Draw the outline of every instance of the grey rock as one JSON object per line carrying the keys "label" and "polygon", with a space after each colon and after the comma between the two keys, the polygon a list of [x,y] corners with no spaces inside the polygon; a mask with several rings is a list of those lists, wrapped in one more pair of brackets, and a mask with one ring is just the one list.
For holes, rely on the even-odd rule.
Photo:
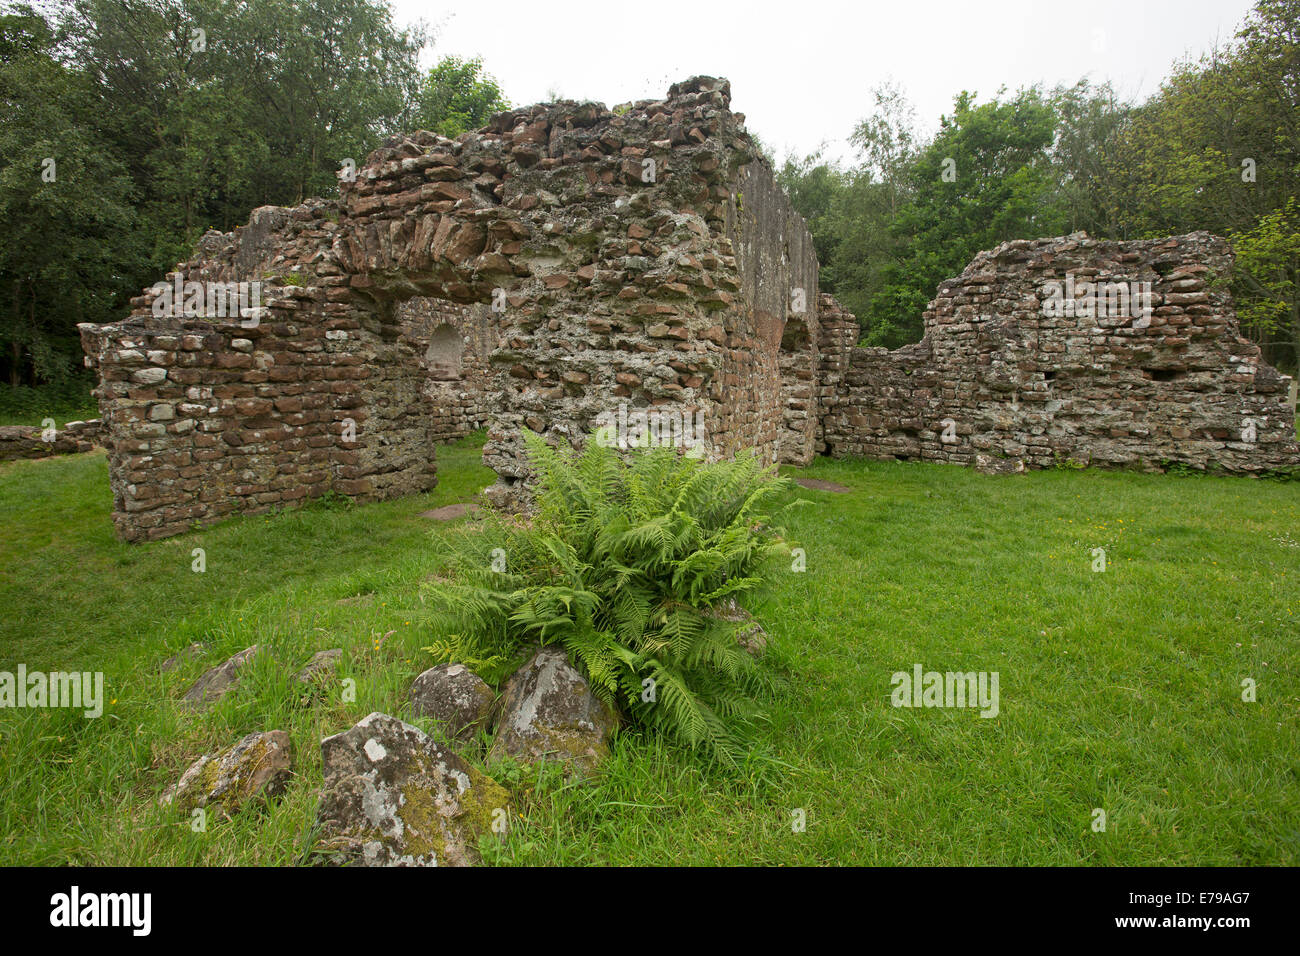
{"label": "grey rock", "polygon": [[737,641],[751,656],[760,657],[765,653],[768,645],[767,633],[763,627],[756,622],[752,622],[747,626],[743,627],[737,634]]}
{"label": "grey rock", "polygon": [[429,669],[419,675],[413,683],[410,694],[413,714],[417,716],[427,716],[439,721],[449,738],[462,741],[471,739],[476,731],[489,722],[495,701],[495,694],[484,681],[462,664],[446,664]]}
{"label": "grey rock", "polygon": [[320,837],[318,848],[325,862],[341,865],[384,866],[463,866],[478,863],[478,837],[492,831],[494,822],[508,817],[508,795],[504,788],[415,727],[382,713],[372,713],[346,732],[325,738],[321,744],[324,785],[316,816]]}
{"label": "grey rock", "polygon": [[204,709],[220,700],[236,686],[242,669],[261,651],[260,645],[254,645],[233,656],[221,664],[205,672],[183,696],[183,703],[194,709]]}
{"label": "grey rock", "polygon": [[177,783],[165,792],[160,802],[188,812],[196,808],[212,807],[228,818],[254,799],[271,800],[281,795],[291,780],[294,754],[290,737],[284,730],[249,733],[231,747],[217,753],[203,756],[188,768]]}
{"label": "grey rock", "polygon": [[1003,458],[982,454],[976,454],[974,464],[975,470],[983,474],[1000,475],[1017,474],[1026,472],[1026,465],[1022,459],[1014,458]]}
{"label": "grey rock", "polygon": [[184,663],[194,658],[202,655],[206,647],[200,643],[191,643],[189,646],[163,660],[159,665],[158,670],[164,673],[174,670]]}
{"label": "grey rock", "polygon": [[736,636],[737,641],[751,656],[760,657],[766,652],[768,641],[765,629],[755,620],[750,612],[739,605],[734,598],[729,598],[719,606],[713,609],[712,615],[722,620],[738,625]]}
{"label": "grey rock", "polygon": [[301,683],[308,684],[313,683],[322,678],[334,673],[336,663],[341,657],[342,651],[339,647],[316,652],[300,672],[295,675],[295,680]]}
{"label": "grey rock", "polygon": [[508,680],[502,700],[499,725],[489,758],[514,757],[525,761],[558,760],[577,772],[592,770],[608,753],[608,737],[618,722],[616,716],[606,704],[594,695],[587,680],[570,664],[564,651],[556,646],[541,649]]}

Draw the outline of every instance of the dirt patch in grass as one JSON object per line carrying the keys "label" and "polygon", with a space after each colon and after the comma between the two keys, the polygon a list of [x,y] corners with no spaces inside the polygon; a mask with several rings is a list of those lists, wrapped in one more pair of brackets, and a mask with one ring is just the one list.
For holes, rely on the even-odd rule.
{"label": "dirt patch in grass", "polygon": [[456,503],[419,513],[420,517],[436,521],[448,521],[456,519],[468,514],[474,514],[481,510],[478,505],[471,503]]}
{"label": "dirt patch in grass", "polygon": [[852,492],[851,488],[836,483],[818,479],[808,478],[795,478],[796,483],[802,487],[817,490],[825,491],[840,494],[846,494]]}

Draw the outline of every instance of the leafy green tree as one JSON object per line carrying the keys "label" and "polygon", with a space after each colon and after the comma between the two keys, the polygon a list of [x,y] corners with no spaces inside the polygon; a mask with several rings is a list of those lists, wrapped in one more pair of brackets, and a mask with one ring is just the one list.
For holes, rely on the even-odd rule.
{"label": "leafy green tree", "polygon": [[382,136],[408,126],[418,87],[417,57],[427,41],[421,31],[396,30],[387,4],[376,0],[260,0],[255,4],[230,3],[225,0],[77,0],[67,25],[69,56],[84,65],[98,97],[95,107],[113,144],[126,160],[141,197],[141,214],[154,252],[143,274],[155,274],[188,255],[199,235],[208,228],[232,229],[260,204],[294,204],[309,195],[330,193],[337,187],[337,170],[345,157],[360,162]]}
{"label": "leafy green tree", "polygon": [[1050,153],[1057,177],[1057,194],[1064,218],[1063,229],[1067,232],[1085,231],[1096,237],[1125,238],[1125,218],[1128,208],[1122,200],[1118,187],[1123,178],[1115,175],[1122,136],[1131,120],[1132,108],[1118,98],[1109,84],[1093,87],[1085,79],[1071,87],[1059,87],[1053,92],[1052,101],[1058,120],[1056,139]]}
{"label": "leafy green tree", "polygon": [[440,60],[428,73],[421,86],[415,113],[416,126],[452,139],[464,132],[481,128],[494,113],[508,110],[510,106],[494,78],[485,73],[480,59],[463,60],[453,55]]}
{"label": "leafy green tree", "polygon": [[[48,21],[25,7],[15,8],[0,30],[1,143],[6,164],[0,178],[0,207],[9,233],[0,266],[5,281],[3,333],[9,380],[47,380],[69,367],[78,352],[76,321],[108,321],[125,306],[125,298],[192,253],[196,239],[210,227],[229,231],[262,204],[294,204],[306,196],[333,192],[342,160],[362,161],[384,135],[411,127],[421,80],[417,57],[428,42],[422,28],[397,29],[386,0],[260,0],[256,5],[219,0],[79,0],[56,9],[57,21]],[[58,178],[48,183],[39,178],[44,158],[55,158]],[[58,301],[41,303],[36,297],[53,287],[65,290]]]}
{"label": "leafy green tree", "polygon": [[918,156],[920,145],[913,107],[896,85],[886,82],[872,90],[873,112],[856,126],[850,138],[857,151],[859,165],[843,177],[843,189],[836,195],[831,214],[837,240],[825,271],[839,300],[865,323],[869,319],[873,297],[882,288],[885,275],[905,253],[908,243],[895,227],[901,211],[912,199],[911,169]]}
{"label": "leafy green tree", "polygon": [[909,193],[890,229],[894,237],[907,243],[905,253],[883,271],[879,289],[872,294],[866,338],[870,343],[893,346],[920,339],[922,313],[940,281],[959,273],[977,252],[1009,239],[1053,235],[1060,230],[1064,219],[1053,187],[1055,175],[1049,153],[1058,122],[1051,102],[1035,87],[1010,98],[977,105],[972,95],[963,91],[956,99],[953,115],[942,118],[940,131],[909,166],[908,183]]}
{"label": "leafy green tree", "polygon": [[858,163],[847,170],[823,160],[820,151],[800,160],[789,157],[777,177],[809,225],[822,269],[820,279],[821,290],[835,294],[850,310],[865,318],[884,270],[896,260],[903,243],[890,229],[909,193],[908,169],[918,150],[914,111],[896,84],[885,83],[872,90],[873,113],[855,127],[851,140],[857,151]]}
{"label": "leafy green tree", "polygon": [[1300,200],[1291,196],[1284,207],[1264,216],[1249,230],[1231,233],[1230,238],[1236,257],[1234,283],[1239,315],[1246,333],[1270,352],[1295,355],[1300,354]]}
{"label": "leafy green tree", "polygon": [[1300,357],[1300,341],[1289,284],[1281,278],[1294,236],[1292,207],[1300,182],[1300,0],[1260,0],[1231,43],[1217,47],[1198,59],[1178,63],[1155,97],[1124,114],[1106,148],[1096,156],[1095,217],[1102,232],[1119,238],[1156,237],[1202,229],[1231,237],[1238,245],[1238,275],[1233,283],[1239,311],[1271,362],[1294,370]]}
{"label": "leafy green tree", "polygon": [[0,245],[0,345],[9,385],[65,381],[79,352],[76,323],[109,321],[130,290],[125,277],[141,252],[135,233],[130,178],[102,140],[92,120],[91,96],[83,77],[53,56],[57,37],[44,18],[24,6],[0,19],[0,154],[6,161],[0,172],[0,220],[5,226],[5,240]]}

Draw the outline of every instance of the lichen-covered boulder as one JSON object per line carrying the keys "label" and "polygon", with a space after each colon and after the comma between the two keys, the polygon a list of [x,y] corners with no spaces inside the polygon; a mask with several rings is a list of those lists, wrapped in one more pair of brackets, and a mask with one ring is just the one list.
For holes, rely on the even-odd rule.
{"label": "lichen-covered boulder", "polygon": [[369,866],[463,866],[478,863],[477,840],[508,813],[508,795],[504,788],[415,727],[382,713],[372,713],[346,732],[322,740],[324,787],[318,806],[319,849],[325,862]]}
{"label": "lichen-covered boulder", "polygon": [[445,664],[426,670],[414,680],[411,690],[412,713],[416,716],[428,716],[438,721],[449,739],[464,741],[471,739],[478,728],[488,725],[495,702],[495,694],[485,682],[463,664]]}
{"label": "lichen-covered boulder", "polygon": [[232,815],[253,799],[270,800],[282,794],[292,777],[293,749],[289,735],[283,730],[250,733],[226,750],[201,757],[187,769],[178,782],[163,794],[160,802],[172,805],[187,813],[197,808],[214,808],[227,817]]}
{"label": "lichen-covered boulder", "polygon": [[768,644],[767,631],[756,621],[752,621],[740,629],[737,634],[737,640],[741,647],[753,657],[762,657],[766,652]]}
{"label": "lichen-covered boulder", "polygon": [[594,695],[588,682],[569,662],[566,653],[559,647],[543,648],[508,680],[502,700],[497,734],[490,754],[491,759],[511,756],[525,761],[558,760],[575,770],[584,771],[594,768],[608,753],[608,737],[616,725],[616,716],[606,704]]}
{"label": "lichen-covered boulder", "polygon": [[333,648],[316,652],[307,663],[302,670],[295,675],[295,680],[300,683],[311,684],[334,673],[337,661],[341,658],[342,648]]}
{"label": "lichen-covered boulder", "polygon": [[711,616],[736,625],[736,639],[739,645],[753,657],[760,657],[765,654],[768,644],[767,632],[753,617],[751,613],[737,604],[734,598],[729,598],[710,612]]}
{"label": "lichen-covered boulder", "polygon": [[254,645],[233,656],[221,664],[205,672],[185,694],[182,699],[184,704],[194,709],[203,709],[220,700],[236,686],[241,671],[261,650],[260,645]]}

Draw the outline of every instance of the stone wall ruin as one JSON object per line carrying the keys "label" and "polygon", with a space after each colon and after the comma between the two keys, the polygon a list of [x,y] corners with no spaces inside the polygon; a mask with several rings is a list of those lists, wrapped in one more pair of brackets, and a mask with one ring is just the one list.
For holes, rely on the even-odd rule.
{"label": "stone wall ruin", "polygon": [[[705,446],[712,457],[753,449],[764,460],[806,464],[819,453],[949,461],[1006,470],[1068,458],[1095,464],[1156,466],[1168,462],[1254,473],[1297,462],[1284,378],[1260,362],[1258,350],[1239,336],[1229,300],[1209,282],[1231,266],[1223,241],[1201,234],[1153,243],[1102,243],[1077,237],[1003,244],[943,286],[926,316],[926,340],[896,351],[857,348],[858,324],[828,296],[819,296],[812,239],[730,105],[727,81],[700,77],[672,86],[667,97],[615,108],[565,101],[509,111],[453,141],[423,131],[388,139],[340,188],[340,199],[257,209],[245,228],[204,236],[194,257],[140,297],[121,324],[80,327],[88,364],[99,370],[98,390],[119,535],[127,540],[157,539],[235,513],[255,513],[332,492],[368,502],[427,490],[436,484],[435,446],[485,426],[484,462],[499,476],[487,497],[506,507],[521,505],[528,493],[521,428],[575,441],[621,410],[649,410],[703,421]],[[1042,317],[1039,287],[1065,272],[1150,280],[1158,302],[1143,329]],[[188,291],[253,282],[260,294],[231,313]],[[1245,417],[1256,421],[1252,442],[1233,440]]]}
{"label": "stone wall ruin", "polygon": [[[1241,335],[1225,282],[1232,268],[1228,244],[1205,232],[1159,240],[1119,242],[1077,236],[1008,242],[978,255],[960,276],[942,284],[924,316],[924,340],[893,351],[847,346],[857,335],[857,322],[828,297],[822,299],[822,324],[831,331],[822,351],[820,451],[828,454],[972,464],[985,471],[1015,471],[1064,464],[1165,469],[1172,465],[1250,475],[1300,465],[1290,380],[1263,362],[1259,348]],[[1050,302],[1053,289],[1068,290],[1067,279],[1109,287],[1111,305],[1079,294],[1062,309]],[[1144,288],[1149,289],[1148,313],[1142,314],[1136,300],[1116,310],[1119,288]]]}
{"label": "stone wall ruin", "polygon": [[[776,460],[784,399],[777,352],[796,286],[815,299],[816,265],[810,237],[730,106],[727,81],[698,78],[673,86],[665,100],[643,101],[613,112],[593,103],[556,102],[498,114],[486,128],[451,141],[427,132],[389,139],[340,188],[340,200],[256,210],[246,228],[204,236],[196,256],[133,302],[133,312],[122,324],[80,327],[89,364],[98,368],[118,534],[130,540],[158,538],[237,512],[255,512],[332,491],[366,501],[426,490],[435,484],[434,446],[451,427],[426,400],[444,370],[420,330],[421,299],[491,310],[465,336],[490,343],[482,401],[490,419],[483,461],[500,476],[488,496],[509,507],[527,495],[521,428],[576,439],[620,405],[702,418],[712,455],[754,448],[765,461]],[[197,306],[179,316],[154,307],[168,287],[262,282],[260,302],[231,317]]]}

